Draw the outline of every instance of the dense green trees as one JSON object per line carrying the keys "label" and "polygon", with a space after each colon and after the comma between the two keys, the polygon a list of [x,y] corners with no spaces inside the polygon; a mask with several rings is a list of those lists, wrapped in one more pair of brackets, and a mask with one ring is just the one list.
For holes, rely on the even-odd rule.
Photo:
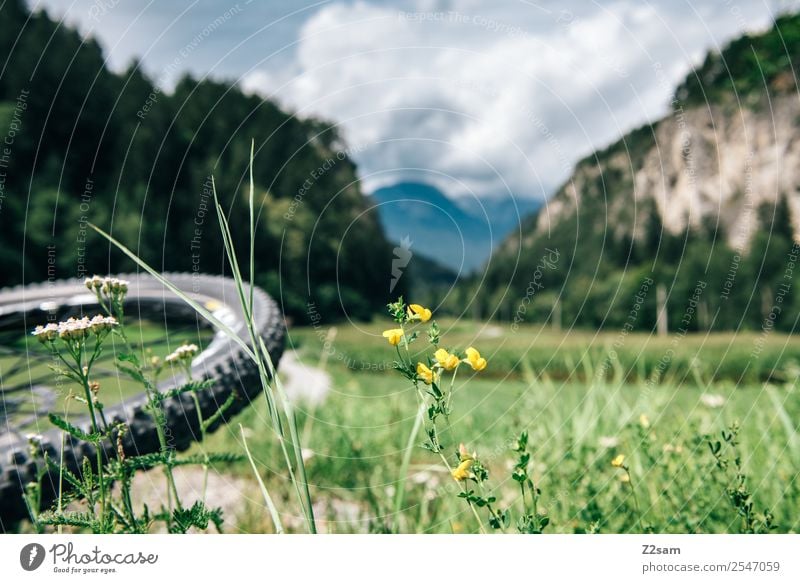
{"label": "dense green trees", "polygon": [[[456,313],[464,302],[474,297],[475,315],[509,321],[552,322],[556,298],[561,302],[562,326],[616,329],[628,323],[636,329],[655,329],[658,308],[656,288],[660,285],[665,291],[669,330],[691,331],[771,328],[789,330],[796,328],[800,314],[800,290],[796,289],[798,249],[795,245],[785,196],[775,204],[765,204],[759,209],[756,229],[747,246],[740,249],[731,248],[723,231],[711,221],[676,234],[663,230],[655,215],[645,236],[635,240],[622,236],[616,240],[609,225],[604,232],[593,233],[591,228],[577,229],[578,220],[569,217],[548,235],[540,235],[518,253],[507,248],[493,257],[485,276],[462,283],[468,293],[457,301],[453,297],[446,307]],[[542,269],[542,258],[548,255],[548,249],[559,249],[560,258],[553,268]],[[639,306],[634,320],[628,320],[635,303]]]}
{"label": "dense green trees", "polygon": [[741,36],[733,41],[720,52],[710,52],[700,67],[688,76],[676,91],[674,106],[679,107],[697,106],[712,103],[757,104],[768,93],[784,93],[797,91],[797,83],[794,72],[800,65],[800,17],[795,14],[787,14],[776,19],[774,25],[767,33]]}
{"label": "dense green trees", "polygon": [[184,77],[169,95],[160,91],[135,62],[121,75],[108,70],[98,43],[50,19],[44,12],[29,13],[22,0],[8,0],[0,5],[0,139],[8,141],[0,222],[1,285],[46,279],[48,246],[55,251],[58,278],[89,272],[116,272],[133,267],[87,229],[87,221],[101,226],[139,252],[147,261],[165,270],[223,272],[223,253],[209,188],[212,173],[242,251],[246,249],[248,230],[234,227],[246,224],[246,181],[251,138],[256,141],[255,174],[259,204],[257,282],[282,299],[289,314],[304,319],[310,301],[324,317],[335,318],[345,313],[362,318],[381,308],[387,299],[392,252],[373,213],[363,213],[367,206],[356,181],[355,167],[342,150],[335,128],[319,120],[300,120],[268,101],[244,93],[231,84]]}

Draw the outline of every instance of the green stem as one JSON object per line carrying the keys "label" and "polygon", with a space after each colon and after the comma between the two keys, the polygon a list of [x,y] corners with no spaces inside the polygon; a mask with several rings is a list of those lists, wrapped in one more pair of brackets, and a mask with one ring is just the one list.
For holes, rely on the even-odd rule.
{"label": "green stem", "polygon": [[405,486],[409,467],[415,443],[420,429],[423,424],[426,408],[423,401],[419,406],[412,429],[409,435],[408,439],[401,463],[396,496],[394,512],[398,521],[401,514],[405,496]]}
{"label": "green stem", "polygon": [[458,367],[453,370],[453,374],[451,378],[450,386],[445,405],[443,413],[445,420],[447,431],[452,439],[454,434],[451,423],[449,415],[450,415],[450,407],[451,399],[453,392],[454,388],[454,384]]}
{"label": "green stem", "polygon": [[276,530],[276,534],[284,534],[284,529],[278,511],[267,489],[255,464],[255,462],[249,450],[246,439],[243,426],[240,423],[240,432],[242,437],[242,441],[245,452],[257,480],[269,512]]}
{"label": "green stem", "polygon": [[[500,526],[499,527],[502,533],[506,533],[504,525],[503,527],[503,522],[501,518],[491,504],[487,502],[486,507],[490,514]],[[478,481],[478,487],[482,496],[486,499],[487,498],[485,490],[482,483]]]}
{"label": "green stem", "polygon": [[[468,500],[466,500],[468,505],[478,524],[481,534],[487,534],[487,533],[484,527],[483,522],[472,503]],[[450,476],[452,476],[452,468],[443,453],[440,450],[438,453],[443,463],[447,469]],[[460,484],[463,488],[465,495],[468,491],[466,484]]]}
{"label": "green stem", "polygon": [[[452,477],[453,470],[442,451],[439,438],[438,431],[435,420],[431,421],[431,427],[433,434],[434,443],[431,444],[435,449],[448,471],[448,474]],[[473,505],[467,498],[466,500],[468,505],[472,513],[478,522],[479,528],[482,534],[486,534],[483,522]],[[424,393],[420,393],[418,389],[418,395],[422,404],[424,405]],[[469,493],[466,484],[461,483],[464,493]]]}
{"label": "green stem", "polygon": [[[59,474],[57,506],[57,513],[61,515],[63,507],[63,480],[64,464],[65,432],[61,432],[61,436],[59,464]],[[64,405],[64,417],[68,422],[68,415],[70,399],[68,395]],[[57,528],[58,535],[63,533],[63,525],[59,524]],[[72,393],[70,388],[70,390],[70,396]]]}
{"label": "green stem", "polygon": [[200,443],[202,444],[204,461],[203,466],[203,477],[202,500],[205,505],[207,490],[209,468],[209,457],[205,447],[206,432],[205,425],[202,415],[200,402],[196,392],[192,391],[192,395],[196,408],[200,431]]}
{"label": "green stem", "polygon": [[529,487],[531,491],[532,505],[533,514],[537,522],[537,527],[539,523],[538,508],[538,495],[535,484],[530,480]]}
{"label": "green stem", "polygon": [[644,533],[644,530],[639,502],[633,483],[631,475],[628,466],[622,466],[628,478],[628,482],[632,495],[637,516],[637,520],[641,531]]}
{"label": "green stem", "polygon": [[[152,382],[148,380],[144,370],[137,358],[133,365],[137,371],[145,381],[144,385],[151,411],[155,421],[155,425],[160,447],[161,453],[168,456],[170,452],[166,439],[165,430],[166,421],[159,401],[155,398],[158,390]],[[167,463],[164,467],[169,488],[167,493],[169,516],[167,522],[168,530],[171,530],[173,509],[173,497],[178,509],[182,508],[171,465]],[[123,326],[123,311],[121,302],[116,305],[116,314],[112,314],[117,318],[119,325],[118,330],[126,349],[133,355],[134,351]]]}
{"label": "green stem", "polygon": [[[85,346],[85,342],[81,342],[81,348],[75,349],[71,349],[81,381],[90,415],[92,430],[95,435],[100,435],[93,398],[89,383],[89,374],[92,362],[88,363],[84,372],[82,357]],[[95,446],[95,454],[100,496],[100,520],[101,530],[105,532],[106,500],[106,491],[103,476],[102,449],[102,443],[99,439]]]}
{"label": "green stem", "polygon": [[[200,402],[196,392],[192,390],[191,395],[195,404],[199,426],[200,434],[200,443],[202,444],[204,461],[203,466],[203,476],[202,499],[204,505],[206,501],[209,470],[210,461],[206,448],[206,424],[203,419]],[[193,381],[190,361],[184,365],[184,370],[187,382]]]}
{"label": "green stem", "polygon": [[445,408],[447,412],[445,415],[448,420],[449,424],[449,414],[453,392],[454,390],[454,385],[458,369],[458,365],[453,371],[453,375],[452,375],[446,404]]}
{"label": "green stem", "polygon": [[[253,357],[257,365],[270,412],[283,454],[286,460],[289,473],[296,490],[305,515],[309,533],[316,534],[316,526],[309,486],[306,474],[298,428],[292,405],[282,388],[281,383],[263,340],[256,330],[251,305],[244,293],[244,285],[229,226],[223,210],[219,202],[214,181],[212,176],[212,191],[214,195],[215,206],[225,249],[233,274],[252,346]],[[270,379],[274,382],[288,425],[293,448],[294,458],[300,480],[299,484],[295,477],[294,470],[285,445],[285,436],[279,414],[274,408],[275,400],[270,384]],[[252,237],[254,232],[253,218],[251,214],[250,232]],[[251,265],[254,261],[254,246],[251,245]],[[252,205],[253,190],[251,189],[249,197]],[[252,147],[251,149],[251,167],[252,165]]]}

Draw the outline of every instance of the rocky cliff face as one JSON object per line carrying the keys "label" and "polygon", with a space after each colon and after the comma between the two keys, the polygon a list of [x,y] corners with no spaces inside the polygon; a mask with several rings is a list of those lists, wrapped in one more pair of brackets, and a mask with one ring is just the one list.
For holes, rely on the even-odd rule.
{"label": "rocky cliff face", "polygon": [[[597,328],[629,326],[648,331],[656,326],[656,315],[666,302],[669,330],[685,327],[684,316],[693,301],[698,307],[687,328],[693,330],[720,330],[761,329],[776,301],[783,303],[778,329],[791,330],[800,315],[800,287],[794,284],[792,297],[773,300],[794,276],[794,240],[800,233],[800,90],[800,13],[778,17],[769,30],[735,39],[720,52],[712,52],[677,86],[670,115],[628,133],[614,143],[578,162],[571,176],[538,213],[523,222],[521,233],[508,238],[487,263],[480,277],[469,282],[469,290],[477,295],[482,313],[513,320],[524,297],[527,320],[545,322],[562,313],[565,325]],[[627,318],[646,281],[655,282],[662,294],[647,293],[633,324]],[[541,271],[537,262],[557,250],[559,259],[553,270]],[[707,290],[700,301],[693,300],[699,281]],[[529,294],[534,281],[535,299]]]}
{"label": "rocky cliff face", "polygon": [[[765,203],[774,206],[781,195],[787,198],[795,231],[800,231],[800,98],[796,95],[785,95],[766,100],[755,107],[734,107],[730,104],[706,106],[677,111],[655,124],[636,130],[609,148],[581,161],[567,184],[561,188],[537,217],[534,231],[528,237],[547,234],[570,217],[582,217],[593,222],[606,217],[605,228],[614,236],[626,235],[639,239],[644,236],[649,213],[656,212],[666,230],[676,235],[686,228],[718,223],[731,247],[745,247],[756,228],[757,210]],[[591,215],[582,211],[582,206],[592,209]],[[602,209],[602,215],[598,217],[596,211]]]}

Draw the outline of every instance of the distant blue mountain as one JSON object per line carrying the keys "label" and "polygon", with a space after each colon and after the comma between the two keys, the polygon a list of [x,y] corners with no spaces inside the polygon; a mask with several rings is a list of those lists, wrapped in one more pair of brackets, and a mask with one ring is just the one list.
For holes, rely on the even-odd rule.
{"label": "distant blue mountain", "polygon": [[477,217],[483,222],[488,221],[491,226],[494,242],[505,240],[508,235],[519,229],[524,220],[537,212],[542,205],[541,201],[528,198],[514,198],[507,196],[505,197],[488,197],[476,201],[472,199],[459,204],[467,213]]}
{"label": "distant blue mountain", "polygon": [[500,242],[518,226],[520,219],[539,208],[539,203],[529,199],[517,199],[516,204],[519,209],[519,217],[515,208],[515,201],[508,197],[504,199],[488,197],[479,201],[468,199],[458,202],[448,197],[435,187],[417,182],[404,182],[376,190],[372,196],[377,205],[380,219],[388,238],[396,243],[407,237],[411,240],[411,251],[425,256],[463,275],[479,268],[490,256],[496,243]]}

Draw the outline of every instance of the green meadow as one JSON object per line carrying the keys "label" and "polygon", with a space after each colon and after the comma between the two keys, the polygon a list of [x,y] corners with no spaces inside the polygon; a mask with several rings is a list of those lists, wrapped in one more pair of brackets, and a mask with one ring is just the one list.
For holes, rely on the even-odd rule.
{"label": "green meadow", "polygon": [[[451,427],[442,435],[443,446],[454,451],[462,441],[488,468],[487,492],[504,508],[521,508],[520,488],[510,476],[514,463],[513,441],[525,430],[529,435],[531,477],[539,492],[538,511],[549,519],[545,532],[568,533],[599,532],[797,532],[800,521],[795,510],[800,500],[800,457],[797,346],[790,336],[757,334],[662,337],[634,334],[563,332],[523,325],[515,334],[498,325],[461,321],[440,322],[444,346],[455,349],[474,344],[489,361],[483,372],[459,375],[455,383]],[[434,454],[414,443],[406,475],[400,472],[417,405],[412,386],[391,369],[394,351],[380,335],[389,322],[376,322],[369,325],[292,329],[288,340],[305,366],[326,368],[332,383],[323,403],[297,405],[309,480],[320,530],[330,532],[478,532],[478,523],[458,494],[460,488]],[[246,430],[251,451],[271,493],[281,499],[280,509],[292,507],[292,492],[278,465],[279,456],[272,433],[258,429],[265,426],[265,402],[259,401],[238,420]],[[272,528],[254,483],[247,503],[229,522],[233,531],[258,532]],[[235,422],[210,438],[208,450],[237,448],[238,428]],[[233,464],[216,470],[253,483],[249,464]],[[611,461],[622,453],[628,472],[612,466]],[[397,488],[405,488],[404,504],[397,512]],[[412,344],[421,360],[424,342]]]}

